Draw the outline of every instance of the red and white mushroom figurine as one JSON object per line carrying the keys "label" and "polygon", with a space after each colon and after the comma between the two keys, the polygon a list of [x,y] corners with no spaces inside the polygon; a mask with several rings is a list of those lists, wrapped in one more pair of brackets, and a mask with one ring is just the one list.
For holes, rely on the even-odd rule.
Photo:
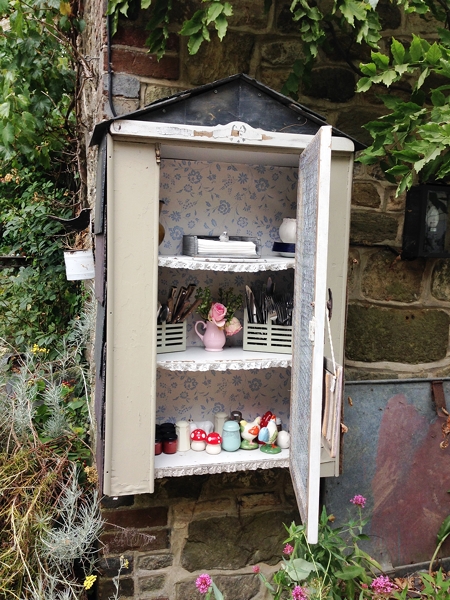
{"label": "red and white mushroom figurine", "polygon": [[216,432],[211,432],[213,433],[208,434],[206,440],[206,452],[210,454],[217,454],[221,452],[221,447],[222,439],[220,435]]}
{"label": "red and white mushroom figurine", "polygon": [[191,442],[191,449],[195,451],[201,451],[205,450],[206,444],[206,436],[207,438],[206,432],[202,429],[196,429],[191,432],[190,436]]}

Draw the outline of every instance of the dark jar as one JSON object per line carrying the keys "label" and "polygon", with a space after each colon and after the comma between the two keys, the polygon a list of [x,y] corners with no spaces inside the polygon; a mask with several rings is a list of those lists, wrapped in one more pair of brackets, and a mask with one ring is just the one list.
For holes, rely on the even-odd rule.
{"label": "dark jar", "polygon": [[155,455],[158,455],[162,453],[162,440],[159,438],[155,438]]}
{"label": "dark jar", "polygon": [[176,434],[172,434],[174,435],[168,435],[164,436],[162,444],[162,451],[166,454],[175,454],[177,450],[177,439],[178,439]]}

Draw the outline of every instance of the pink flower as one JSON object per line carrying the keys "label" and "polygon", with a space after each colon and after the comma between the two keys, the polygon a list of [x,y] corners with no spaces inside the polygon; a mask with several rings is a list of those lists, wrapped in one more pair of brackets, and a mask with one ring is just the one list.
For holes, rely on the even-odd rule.
{"label": "pink flower", "polygon": [[196,580],[196,586],[198,590],[201,594],[206,594],[208,591],[212,583],[212,579],[209,575],[205,573],[206,574],[201,574]]}
{"label": "pink flower", "polygon": [[359,506],[363,509],[366,503],[366,498],[361,495],[356,495],[349,501],[355,505]]}
{"label": "pink flower", "polygon": [[307,600],[307,595],[305,589],[297,585],[296,585],[292,591],[292,596],[293,600]]}
{"label": "pink flower", "polygon": [[227,308],[222,304],[217,302],[212,304],[208,316],[208,320],[213,322],[219,327],[224,327],[226,320]]}
{"label": "pink flower", "polygon": [[294,550],[294,549],[290,544],[286,544],[286,545],[283,550],[283,553],[287,555],[291,555]]}
{"label": "pink flower", "polygon": [[239,332],[242,328],[242,326],[239,321],[236,317],[233,317],[230,321],[230,322],[225,325],[225,331],[227,336],[231,336],[234,335]]}
{"label": "pink flower", "polygon": [[257,574],[260,573],[260,569],[259,565],[256,565],[252,566],[252,569],[253,573]]}
{"label": "pink flower", "polygon": [[373,580],[371,584],[371,587],[375,593],[380,594],[386,593],[390,593],[398,587],[390,581],[389,577],[381,575]]}

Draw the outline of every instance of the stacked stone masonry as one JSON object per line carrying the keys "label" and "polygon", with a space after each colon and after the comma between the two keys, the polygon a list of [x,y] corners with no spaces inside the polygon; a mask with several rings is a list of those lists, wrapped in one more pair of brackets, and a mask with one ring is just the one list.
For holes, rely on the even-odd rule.
{"label": "stacked stone masonry", "polygon": [[103,500],[104,531],[101,540],[100,575],[97,592],[97,600],[108,600],[113,594],[115,587],[113,579],[118,575],[121,562],[127,565],[120,570],[120,597],[144,600],[198,600],[195,579],[203,572],[209,572],[229,600],[261,600],[269,598],[266,589],[251,569],[257,564],[268,578],[276,569],[281,559],[286,533],[284,526],[300,520],[289,474],[285,468],[242,473],[176,478],[157,480],[155,494],[114,498],[108,497]]}

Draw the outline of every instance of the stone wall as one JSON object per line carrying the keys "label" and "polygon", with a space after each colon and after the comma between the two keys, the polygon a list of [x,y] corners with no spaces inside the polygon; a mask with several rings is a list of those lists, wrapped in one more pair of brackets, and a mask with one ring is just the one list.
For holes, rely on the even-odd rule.
{"label": "stone wall", "polygon": [[108,600],[115,591],[113,579],[118,574],[121,555],[129,564],[120,572],[120,598],[170,600],[198,600],[199,596],[194,583],[200,573],[208,572],[229,600],[262,600],[271,597],[257,575],[253,574],[252,566],[258,564],[267,578],[275,571],[281,559],[286,533],[284,526],[300,522],[289,474],[285,468],[241,473],[162,479],[155,482],[155,493],[151,495],[127,496],[114,499],[110,497],[103,500],[103,516],[106,522],[101,542],[103,546],[99,569],[100,575],[97,592],[97,600]]}

